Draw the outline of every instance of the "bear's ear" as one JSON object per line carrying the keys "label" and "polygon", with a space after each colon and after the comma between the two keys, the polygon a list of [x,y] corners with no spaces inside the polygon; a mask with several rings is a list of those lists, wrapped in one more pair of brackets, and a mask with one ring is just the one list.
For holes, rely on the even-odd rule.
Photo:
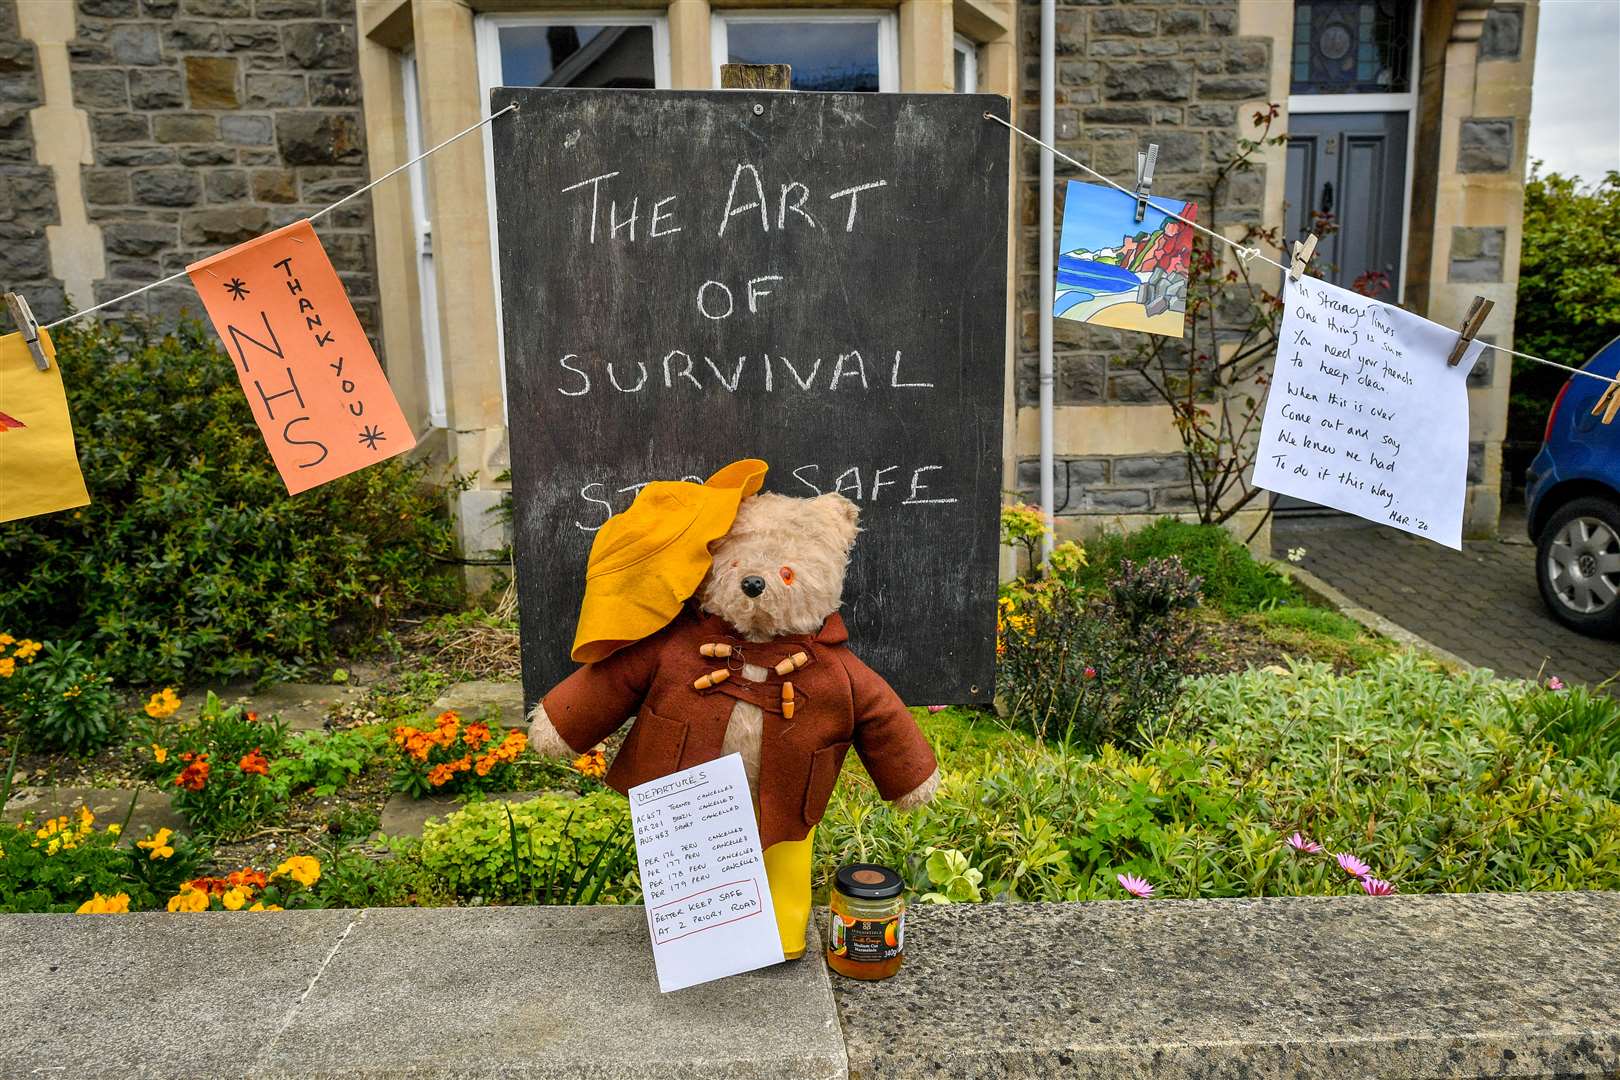
{"label": "bear's ear", "polygon": [[859,508],[854,502],[838,493],[827,493],[810,500],[817,513],[818,521],[822,522],[830,535],[842,546],[846,553],[852,549],[859,530],[858,524]]}

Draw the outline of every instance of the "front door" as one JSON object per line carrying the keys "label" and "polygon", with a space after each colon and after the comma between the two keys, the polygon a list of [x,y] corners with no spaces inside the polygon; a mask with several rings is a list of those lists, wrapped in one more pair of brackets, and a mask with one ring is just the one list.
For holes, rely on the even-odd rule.
{"label": "front door", "polygon": [[1285,226],[1289,239],[1301,239],[1312,230],[1322,234],[1313,262],[1328,281],[1393,303],[1397,298],[1401,265],[1408,114],[1404,112],[1298,113],[1289,117]]}

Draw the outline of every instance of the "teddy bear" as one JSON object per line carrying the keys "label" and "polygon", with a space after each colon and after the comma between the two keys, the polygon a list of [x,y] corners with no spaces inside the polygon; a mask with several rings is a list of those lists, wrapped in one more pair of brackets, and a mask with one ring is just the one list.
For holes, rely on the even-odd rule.
{"label": "teddy bear", "polygon": [[[740,754],[755,801],[766,870],[785,958],[803,955],[811,905],[812,840],[850,748],[854,748],[883,798],[902,810],[927,803],[940,783],[937,763],[926,737],[892,688],[853,654],[839,609],[848,560],[859,531],[857,505],[837,493],[801,498],[764,492],[739,498],[727,528],[707,546],[707,567],[693,596],[663,628],[582,666],[543,697],[530,713],[530,744],[544,756],[580,755],[636,717],[604,781],[620,791],[734,752]],[[635,551],[656,546],[644,527],[614,540],[612,549]],[[639,586],[663,572],[643,555],[634,560]],[[643,489],[636,501],[669,497]],[[648,590],[661,602],[669,588]],[[576,644],[575,658],[592,653]],[[668,558],[669,541],[656,552]]]}

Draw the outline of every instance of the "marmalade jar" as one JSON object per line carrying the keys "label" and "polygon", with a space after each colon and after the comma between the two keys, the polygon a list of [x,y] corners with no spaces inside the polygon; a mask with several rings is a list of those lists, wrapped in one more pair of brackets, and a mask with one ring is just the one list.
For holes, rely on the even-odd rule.
{"label": "marmalade jar", "polygon": [[894,870],[875,864],[857,863],[840,867],[835,876],[835,886],[829,898],[830,909],[827,962],[834,971],[846,977],[867,980],[879,980],[897,974],[903,961],[905,904],[902,879]]}

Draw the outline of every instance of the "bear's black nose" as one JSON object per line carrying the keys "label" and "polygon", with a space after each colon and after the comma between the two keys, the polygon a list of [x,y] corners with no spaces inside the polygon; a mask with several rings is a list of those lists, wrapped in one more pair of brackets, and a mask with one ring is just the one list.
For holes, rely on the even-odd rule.
{"label": "bear's black nose", "polygon": [[740,582],[740,588],[745,595],[751,598],[756,598],[764,592],[766,584],[762,577],[755,575],[751,575],[742,578]]}

